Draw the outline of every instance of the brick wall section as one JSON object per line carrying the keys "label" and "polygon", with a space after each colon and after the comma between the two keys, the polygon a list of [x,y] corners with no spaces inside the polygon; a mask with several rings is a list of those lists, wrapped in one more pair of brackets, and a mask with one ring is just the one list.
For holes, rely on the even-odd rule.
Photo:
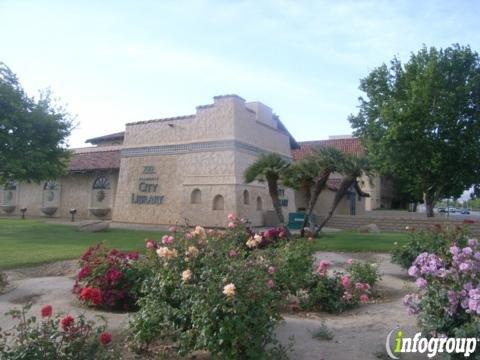
{"label": "brick wall section", "polygon": [[[436,218],[430,219],[424,218],[402,217],[384,216],[386,217],[362,216],[354,216],[334,215],[327,224],[327,227],[349,230],[357,230],[360,226],[375,223],[381,231],[394,232],[405,231],[405,227],[407,226],[418,229],[424,229],[437,224],[464,225],[463,220],[456,220],[441,218]],[[477,221],[472,224],[468,224],[472,236],[480,237],[480,222]]]}

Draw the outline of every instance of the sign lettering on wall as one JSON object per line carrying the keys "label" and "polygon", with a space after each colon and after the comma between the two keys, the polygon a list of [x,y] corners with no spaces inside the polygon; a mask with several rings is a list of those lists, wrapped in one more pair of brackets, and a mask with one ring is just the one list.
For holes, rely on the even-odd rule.
{"label": "sign lettering on wall", "polygon": [[280,206],[283,207],[288,207],[288,198],[285,198],[285,190],[281,188],[279,188],[278,191]]}
{"label": "sign lettering on wall", "polygon": [[[159,178],[157,177],[151,177],[141,176],[138,180],[137,193],[131,193],[131,204],[154,205],[158,205],[163,203],[164,197],[163,195],[158,195],[157,192],[160,189],[158,184]],[[144,166],[143,174],[155,174],[155,170],[154,166]]]}

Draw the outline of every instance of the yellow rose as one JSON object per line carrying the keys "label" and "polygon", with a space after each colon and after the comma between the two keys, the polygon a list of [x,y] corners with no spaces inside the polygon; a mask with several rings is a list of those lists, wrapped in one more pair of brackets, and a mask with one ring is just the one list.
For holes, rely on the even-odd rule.
{"label": "yellow rose", "polygon": [[236,288],[234,284],[232,283],[228,283],[230,284],[225,285],[223,290],[223,294],[228,298],[233,298],[235,295]]}
{"label": "yellow rose", "polygon": [[157,251],[156,250],[158,257],[167,259],[176,258],[178,255],[177,250],[175,249],[171,249],[171,250],[167,247],[160,247]]}
{"label": "yellow rose", "polygon": [[195,235],[199,236],[202,240],[206,239],[206,232],[204,228],[200,226],[196,226],[194,231],[192,233]]}
{"label": "yellow rose", "polygon": [[190,257],[195,257],[199,254],[199,250],[194,246],[190,246],[186,252],[186,255]]}
{"label": "yellow rose", "polygon": [[182,278],[183,282],[188,282],[191,278],[192,277],[192,273],[190,269],[188,269],[182,272]]}

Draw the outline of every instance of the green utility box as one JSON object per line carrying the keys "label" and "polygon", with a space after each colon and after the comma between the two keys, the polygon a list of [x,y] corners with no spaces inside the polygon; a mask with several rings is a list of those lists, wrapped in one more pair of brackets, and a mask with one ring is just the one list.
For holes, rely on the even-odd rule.
{"label": "green utility box", "polygon": [[300,230],[303,223],[305,215],[305,213],[303,212],[296,212],[292,213],[289,213],[288,229],[289,228],[295,230]]}

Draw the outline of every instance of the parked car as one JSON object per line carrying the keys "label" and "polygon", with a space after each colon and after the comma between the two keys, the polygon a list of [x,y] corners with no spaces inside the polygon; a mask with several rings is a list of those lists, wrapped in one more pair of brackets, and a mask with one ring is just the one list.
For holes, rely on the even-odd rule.
{"label": "parked car", "polygon": [[456,211],[456,209],[452,207],[453,208],[449,208],[448,211],[448,212],[453,213],[457,212]]}
{"label": "parked car", "polygon": [[465,208],[461,210],[460,213],[463,214],[470,214],[470,213],[469,209],[465,209]]}
{"label": "parked car", "polygon": [[441,213],[445,213],[448,211],[444,208],[438,208],[438,212]]}

